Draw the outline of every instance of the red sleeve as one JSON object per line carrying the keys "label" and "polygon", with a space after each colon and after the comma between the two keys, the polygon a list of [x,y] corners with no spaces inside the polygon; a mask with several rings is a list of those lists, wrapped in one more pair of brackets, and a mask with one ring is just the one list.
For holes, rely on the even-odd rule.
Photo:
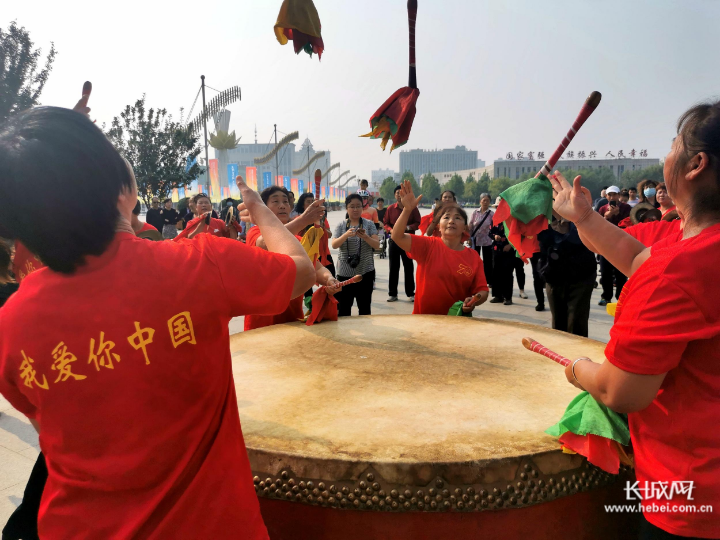
{"label": "red sleeve", "polygon": [[410,253],[412,253],[412,258],[419,262],[424,262],[428,257],[436,240],[432,237],[421,236],[415,235],[411,235],[411,246]]}
{"label": "red sleeve", "polygon": [[489,291],[487,284],[487,280],[484,271],[484,265],[479,255],[473,250],[474,254],[476,255],[475,260],[476,258],[475,271],[473,285],[471,293],[475,294],[481,291]]}
{"label": "red sleeve", "polygon": [[619,307],[620,312],[610,332],[610,341],[605,351],[607,359],[615,366],[625,371],[636,374],[651,375],[666,373],[678,365],[689,342],[698,339],[704,339],[701,332],[708,327],[704,315],[696,304],[679,285],[663,278],[642,275],[640,269],[633,278],[640,278],[634,283],[630,282],[626,285],[632,288]]}
{"label": "red sleeve", "polygon": [[607,204],[602,206],[598,209],[598,213],[602,216],[606,213],[608,209],[608,205]]}
{"label": "red sleeve", "polygon": [[188,223],[184,230],[180,231],[180,233],[172,241],[178,241],[187,237],[190,233],[194,231],[196,226],[199,222],[205,216],[200,216],[195,218],[188,222]]}
{"label": "red sleeve", "polygon": [[224,292],[224,298],[228,303],[231,317],[254,314],[281,313],[286,309],[292,293],[296,275],[295,263],[289,256],[273,253],[257,248],[252,248],[234,240],[205,234],[198,236],[193,244],[207,256],[217,268]]}
{"label": "red sleeve", "polygon": [[252,247],[256,247],[257,239],[261,236],[259,227],[256,225],[246,231],[246,245]]}
{"label": "red sleeve", "polygon": [[421,220],[420,212],[417,207],[416,207],[411,214],[408,225],[410,232],[414,232],[418,230]]}

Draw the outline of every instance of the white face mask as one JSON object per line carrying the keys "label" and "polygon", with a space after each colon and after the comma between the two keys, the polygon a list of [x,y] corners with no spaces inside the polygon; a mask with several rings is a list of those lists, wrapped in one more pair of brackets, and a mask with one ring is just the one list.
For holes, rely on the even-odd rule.
{"label": "white face mask", "polygon": [[651,197],[656,195],[656,189],[654,188],[646,188],[643,192],[646,198],[647,197]]}

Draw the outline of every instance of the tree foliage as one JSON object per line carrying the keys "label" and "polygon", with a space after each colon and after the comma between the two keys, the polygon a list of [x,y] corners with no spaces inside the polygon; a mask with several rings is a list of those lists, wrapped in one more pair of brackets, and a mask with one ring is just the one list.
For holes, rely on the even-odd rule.
{"label": "tree foliage", "polygon": [[470,203],[477,202],[481,192],[478,183],[473,176],[468,176],[465,183],[463,200]]}
{"label": "tree foliage", "polygon": [[653,180],[659,183],[664,181],[663,168],[663,164],[657,164],[659,165],[654,165],[641,170],[629,171],[625,171],[622,176],[621,181],[622,187],[628,188],[631,187],[636,187],[643,180],[648,179]]}
{"label": "tree foliage", "polygon": [[459,200],[463,198],[464,194],[464,189],[465,185],[463,180],[461,176],[455,173],[451,178],[443,187],[443,191],[449,190],[454,192],[457,199]]}
{"label": "tree foliage", "polygon": [[401,181],[406,181],[406,180],[410,181],[411,186],[414,194],[418,195],[421,193],[421,189],[414,176],[412,172],[406,171],[402,176]]}
{"label": "tree foliage", "polygon": [[13,21],[5,32],[0,27],[0,124],[13,115],[39,104],[39,98],[46,83],[56,55],[56,51],[53,43],[41,69],[37,68],[42,56],[42,49],[34,49],[34,44],[25,28],[19,26]]}
{"label": "tree foliage", "polygon": [[485,171],[478,180],[478,192],[479,190],[478,199],[480,194],[489,192],[491,179],[487,171]]}
{"label": "tree foliage", "polygon": [[380,196],[386,201],[386,204],[391,204],[394,200],[394,190],[397,185],[392,177],[386,177],[383,181],[379,189]]}
{"label": "tree foliage", "polygon": [[612,171],[606,167],[601,168],[574,170],[561,170],[562,174],[571,183],[576,176],[580,175],[583,187],[589,189],[593,197],[599,197],[601,191],[604,186],[617,185],[618,181]]}
{"label": "tree foliage", "polygon": [[119,117],[114,117],[111,128],[105,133],[115,147],[133,166],[138,186],[138,194],[148,205],[153,196],[165,199],[173,189],[186,187],[203,171],[196,162],[188,169],[187,164],[193,162],[202,150],[198,144],[198,137],[193,136],[181,123],[174,122],[165,109],[146,109],[144,94],[133,106],[128,105]]}
{"label": "tree foliage", "polygon": [[499,177],[491,180],[489,184],[489,192],[491,196],[491,200],[493,200],[508,188],[515,184],[520,182],[520,180],[511,179],[507,177]]}
{"label": "tree foliage", "polygon": [[425,202],[432,204],[435,199],[440,197],[441,188],[437,179],[435,176],[429,173],[422,176],[422,183],[421,190],[424,197]]}

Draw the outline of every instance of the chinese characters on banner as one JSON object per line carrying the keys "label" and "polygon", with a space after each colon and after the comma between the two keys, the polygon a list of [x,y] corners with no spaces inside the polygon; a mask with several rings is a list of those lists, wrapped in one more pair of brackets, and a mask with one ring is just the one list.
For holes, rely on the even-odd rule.
{"label": "chinese characters on banner", "polygon": [[263,190],[268,188],[272,186],[272,173],[270,172],[264,172],[263,175]]}
{"label": "chinese characters on banner", "polygon": [[298,189],[298,179],[296,178],[291,178],[291,187],[290,189],[297,195],[301,193]]}
{"label": "chinese characters on banner", "polygon": [[227,164],[227,170],[228,192],[229,190],[228,196],[239,196],[239,190],[237,187],[235,179],[239,174],[239,168],[238,164]]}
{"label": "chinese characters on banner", "polygon": [[305,192],[304,180],[300,179],[298,179],[298,190],[299,194],[301,194]]}
{"label": "chinese characters on banner", "polygon": [[291,180],[289,176],[283,176],[283,184],[282,184],[285,189],[290,190],[291,188]]}
{"label": "chinese characters on banner", "polygon": [[[58,374],[51,384],[44,373],[38,373],[34,360],[24,350],[20,351],[23,359],[19,367],[20,377],[26,387],[50,390],[51,385],[61,384],[71,381],[83,381],[94,373],[120,369],[127,363],[116,348],[115,337],[107,336],[104,331],[98,331],[88,340],[89,348],[86,362],[67,346],[64,341],[60,341],[52,351],[47,351],[47,355],[53,359],[50,369]],[[161,336],[176,349],[184,344],[193,345],[197,343],[190,311],[184,311],[167,320],[168,333]],[[140,322],[135,320],[134,331],[125,337],[130,346],[136,351],[142,350],[142,358],[145,366],[151,363],[148,346],[154,342],[156,330],[150,327],[143,327]],[[134,329],[128,326],[128,333]],[[131,357],[130,362],[136,362]]]}

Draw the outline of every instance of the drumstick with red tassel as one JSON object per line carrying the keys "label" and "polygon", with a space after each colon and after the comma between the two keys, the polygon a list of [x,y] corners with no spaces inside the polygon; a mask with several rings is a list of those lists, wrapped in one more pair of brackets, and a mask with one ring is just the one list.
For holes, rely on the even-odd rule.
{"label": "drumstick with red tassel", "polygon": [[558,147],[552,155],[537,174],[536,178],[542,175],[548,176],[561,156],[582,126],[599,105],[602,97],[601,93],[594,90],[586,100],[577,117],[567,134]]}
{"label": "drumstick with red tassel", "polygon": [[362,275],[355,275],[355,276],[345,281],[339,283],[337,287],[342,287],[362,281]]}
{"label": "drumstick with red tassel", "polygon": [[563,366],[568,366],[571,362],[569,359],[562,356],[549,349],[533,339],[528,337],[522,338],[522,343],[525,348],[531,351],[542,355],[558,363]]}
{"label": "drumstick with red tassel", "polygon": [[315,197],[316,199],[320,199],[320,193],[321,187],[320,189],[322,178],[322,173],[320,169],[315,170]]}

